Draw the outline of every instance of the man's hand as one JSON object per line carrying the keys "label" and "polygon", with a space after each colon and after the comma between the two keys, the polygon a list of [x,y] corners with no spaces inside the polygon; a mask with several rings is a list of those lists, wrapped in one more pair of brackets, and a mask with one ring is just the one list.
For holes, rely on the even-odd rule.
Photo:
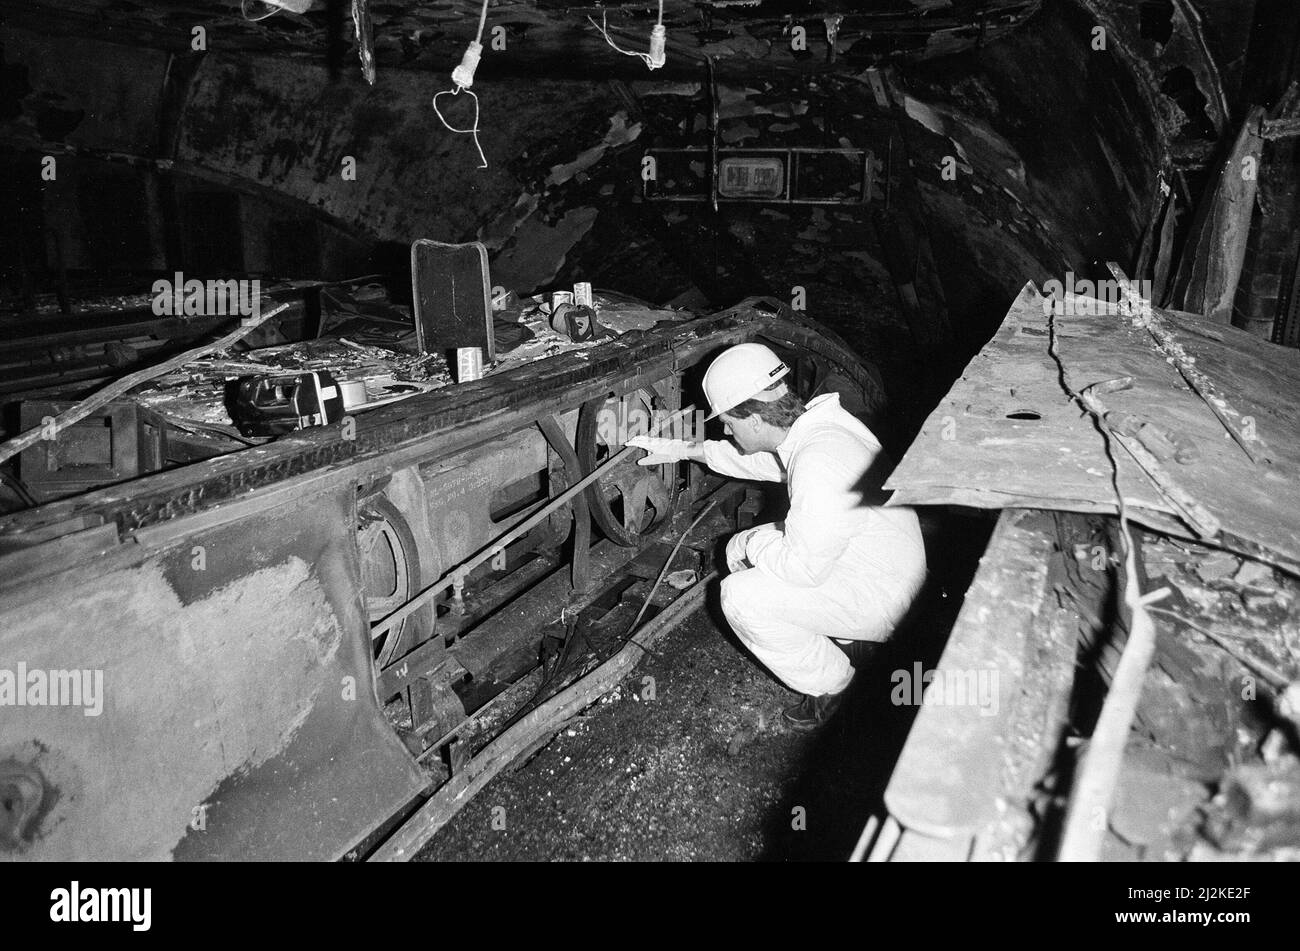
{"label": "man's hand", "polygon": [[726,547],[725,556],[729,572],[735,572],[752,567],[747,558],[746,546],[751,535],[758,529],[754,527],[740,531],[730,539]]}
{"label": "man's hand", "polygon": [[675,463],[688,459],[694,458],[695,445],[682,440],[647,436],[637,436],[627,441],[626,445],[645,450],[648,454],[637,461],[640,466],[651,466]]}

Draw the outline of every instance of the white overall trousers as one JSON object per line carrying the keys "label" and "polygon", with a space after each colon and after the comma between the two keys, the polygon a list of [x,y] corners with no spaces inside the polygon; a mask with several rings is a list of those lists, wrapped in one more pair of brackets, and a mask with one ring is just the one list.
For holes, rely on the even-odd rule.
{"label": "white overall trousers", "polygon": [[811,400],[775,452],[743,454],[728,440],[704,442],[704,459],[712,470],[730,477],[787,482],[791,505],[783,524],[763,525],[752,531],[745,546],[746,559],[753,567],[729,574],[721,583],[721,606],[735,633],[754,655],[791,689],[814,696],[845,690],[854,673],[848,658],[830,638],[885,641],[917,595],[926,575],[926,561],[918,520],[913,509],[867,504],[878,500],[879,486],[887,472],[872,469],[888,463],[878,440],[862,422],[840,407],[838,394],[827,394]]}

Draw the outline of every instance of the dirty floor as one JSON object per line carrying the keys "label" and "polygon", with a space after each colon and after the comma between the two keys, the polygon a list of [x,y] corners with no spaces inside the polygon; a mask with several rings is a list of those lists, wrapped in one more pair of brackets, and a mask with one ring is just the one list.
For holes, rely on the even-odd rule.
{"label": "dirty floor", "polygon": [[939,653],[987,533],[964,525],[927,533],[932,548],[930,588],[887,652],[855,678],[848,700],[823,732],[809,736],[791,733],[782,726],[781,710],[795,699],[736,643],[713,600],[668,634],[619,687],[584,712],[527,763],[494,779],[417,856],[421,861],[844,860],[881,795],[916,710],[889,704],[890,670],[918,659],[931,664]]}

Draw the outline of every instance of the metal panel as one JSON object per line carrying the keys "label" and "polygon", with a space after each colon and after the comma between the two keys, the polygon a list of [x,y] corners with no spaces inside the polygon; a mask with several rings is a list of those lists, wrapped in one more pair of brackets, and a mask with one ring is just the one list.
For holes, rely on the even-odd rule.
{"label": "metal panel", "polygon": [[[1300,353],[1261,341],[1246,332],[1176,311],[1159,311],[1179,342],[1270,449],[1273,462],[1254,463],[1228,435],[1224,427],[1151,342],[1151,337],[1105,302],[1071,297],[1073,314],[1055,316],[1056,349],[1076,389],[1123,376],[1133,377],[1133,388],[1105,396],[1108,409],[1145,419],[1195,445],[1200,458],[1183,464],[1170,460],[1165,467],[1176,482],[1222,522],[1223,532],[1208,541],[1300,573],[1300,434],[1300,412],[1293,395],[1300,390]],[[1116,508],[1109,464],[1101,434],[1062,388],[1059,368],[1049,352],[1051,331],[1040,294],[1028,284],[1014,303],[997,334],[973,361],[929,418],[886,486],[896,491],[891,504],[957,504],[988,508],[1023,507],[1112,513]],[[1117,445],[1120,486],[1134,520],[1164,532],[1194,537],[1149,478]]]}
{"label": "metal panel", "polygon": [[[362,605],[355,533],[355,492],[345,487],[316,495],[250,504],[237,519],[214,525],[188,518],[144,544],[123,544],[108,552],[94,531],[79,559],[39,584],[10,587],[0,599],[0,658],[10,672],[21,662],[27,671],[89,671],[91,692],[80,704],[7,706],[0,720],[0,764],[25,771],[42,788],[30,821],[18,837],[20,857],[44,860],[336,859],[420,792],[427,782],[384,719],[374,694],[368,626]],[[40,560],[40,548],[15,557]]]}

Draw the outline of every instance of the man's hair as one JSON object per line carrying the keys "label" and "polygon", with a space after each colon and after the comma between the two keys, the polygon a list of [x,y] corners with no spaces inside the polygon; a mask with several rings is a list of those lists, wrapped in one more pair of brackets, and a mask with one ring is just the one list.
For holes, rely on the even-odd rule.
{"label": "man's hair", "polygon": [[[760,416],[764,422],[779,428],[789,428],[799,416],[805,412],[807,406],[788,388],[786,393],[775,400],[767,402],[752,398],[746,400],[727,411],[728,415],[743,419],[756,415]],[[784,381],[778,381],[764,390],[769,391],[784,385]]]}

